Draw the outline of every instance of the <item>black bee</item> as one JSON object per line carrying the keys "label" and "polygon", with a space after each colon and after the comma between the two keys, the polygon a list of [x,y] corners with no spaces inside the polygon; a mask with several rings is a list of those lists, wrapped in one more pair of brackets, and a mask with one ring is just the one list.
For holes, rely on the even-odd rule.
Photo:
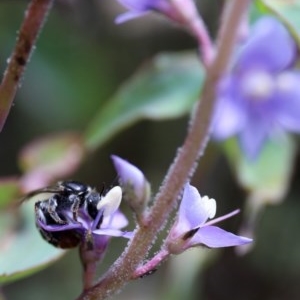
{"label": "black bee", "polygon": [[[65,248],[72,248],[77,246],[83,241],[83,232],[79,229],[69,229],[65,230],[49,231],[43,228],[40,224],[60,226],[79,223],[79,217],[83,215],[87,218],[95,220],[98,214],[97,205],[101,199],[101,194],[89,186],[76,181],[61,181],[55,185],[36,190],[31,192],[24,197],[22,201],[23,201],[37,195],[47,193],[54,194],[46,200],[38,201],[35,204],[35,215],[37,227],[43,238],[56,247]],[[100,218],[96,227],[99,228],[103,219]]]}

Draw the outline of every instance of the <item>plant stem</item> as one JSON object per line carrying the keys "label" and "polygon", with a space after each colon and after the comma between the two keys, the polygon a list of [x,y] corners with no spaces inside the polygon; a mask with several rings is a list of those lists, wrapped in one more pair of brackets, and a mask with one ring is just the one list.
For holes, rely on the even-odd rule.
{"label": "plant stem", "polygon": [[[92,287],[94,278],[96,273],[97,265],[97,260],[93,256],[93,251],[88,251],[85,244],[81,244],[79,248],[79,252],[83,269],[83,286],[84,290],[86,290],[91,287]],[[91,260],[89,256],[92,256]]]}
{"label": "plant stem", "polygon": [[194,0],[170,0],[171,5],[173,6],[179,16],[179,20],[196,39],[197,40],[200,53],[200,57],[201,61],[206,69],[211,63],[215,54],[215,48],[213,44],[212,40],[205,24],[201,16],[198,12]]}
{"label": "plant stem", "polygon": [[47,15],[52,5],[54,0],[32,0],[28,7],[22,24],[20,29],[15,48],[11,56],[8,60],[8,65],[4,73],[0,88],[0,132],[2,131],[15,97],[18,86],[19,87],[22,76],[31,54],[38,35],[45,21]]}
{"label": "plant stem", "polygon": [[163,184],[148,215],[147,222],[136,230],[135,234],[125,251],[109,270],[102,280],[89,290],[84,292],[78,299],[90,300],[93,299],[105,299],[113,294],[130,281],[137,267],[141,264],[158,233],[161,229],[175,205],[184,185],[193,174],[196,168],[198,159],[203,152],[208,142],[215,99],[215,93],[219,79],[225,71],[235,44],[237,34],[241,19],[248,7],[250,0],[232,0],[227,2],[222,24],[217,40],[217,49],[216,56],[207,70],[207,76],[203,87],[201,99],[193,115],[190,126],[189,131],[183,146],[179,150],[174,162],[170,168]]}
{"label": "plant stem", "polygon": [[169,257],[170,253],[169,252],[166,248],[164,248],[158,252],[155,256],[151,258],[148,262],[141,266],[136,269],[132,277],[132,279],[141,278],[139,277],[147,276],[147,274],[149,274],[153,273],[160,264]]}

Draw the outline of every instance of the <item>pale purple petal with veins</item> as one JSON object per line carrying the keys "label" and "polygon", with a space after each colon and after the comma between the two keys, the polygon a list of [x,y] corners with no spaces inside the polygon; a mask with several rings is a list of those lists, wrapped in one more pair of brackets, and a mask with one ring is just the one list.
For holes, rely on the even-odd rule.
{"label": "pale purple petal with veins", "polygon": [[182,201],[180,205],[178,216],[176,221],[172,227],[166,240],[166,244],[170,253],[177,254],[181,253],[191,247],[204,245],[211,248],[237,246],[252,242],[252,240],[245,237],[235,235],[212,225],[231,217],[239,212],[239,210],[234,211],[231,213],[221,217],[206,222],[208,218],[213,216],[215,212],[214,200],[207,197],[201,197],[196,188],[188,184],[185,187]]}
{"label": "pale purple petal with veins", "polygon": [[204,245],[210,248],[215,248],[235,246],[243,245],[252,242],[252,239],[251,239],[244,237],[235,235],[220,228],[215,226],[205,226],[201,228],[200,228],[190,241],[190,246]]}
{"label": "pale purple petal with veins", "polygon": [[178,231],[184,232],[192,229],[196,227],[200,226],[206,222],[209,216],[209,212],[206,209],[199,193],[196,188],[187,184],[185,187],[182,200],[180,205],[178,217]]}

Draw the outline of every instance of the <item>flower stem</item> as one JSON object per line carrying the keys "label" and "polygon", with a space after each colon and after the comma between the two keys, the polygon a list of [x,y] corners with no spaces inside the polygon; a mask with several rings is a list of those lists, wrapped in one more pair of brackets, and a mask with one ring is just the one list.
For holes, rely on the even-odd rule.
{"label": "flower stem", "polygon": [[171,5],[173,6],[179,16],[179,20],[196,39],[198,43],[200,52],[200,58],[203,64],[207,68],[212,61],[215,54],[215,48],[209,33],[204,22],[202,18],[198,13],[194,0],[170,0]]}
{"label": "flower stem", "polygon": [[132,279],[134,279],[142,277],[148,275],[146,274],[150,274],[155,271],[158,266],[165,260],[169,257],[170,254],[168,250],[166,249],[162,249],[152,258],[146,263],[136,269],[132,277]]}
{"label": "flower stem", "polygon": [[[92,287],[97,269],[97,266],[99,262],[103,257],[105,249],[105,247],[101,250],[102,249],[98,249],[99,252],[93,250],[95,249],[89,249],[88,245],[90,241],[91,235],[87,235],[87,238],[86,243],[82,243],[79,248],[79,254],[83,268],[83,289],[86,290]],[[100,255],[97,254],[100,253]]]}
{"label": "flower stem", "polygon": [[19,86],[25,68],[35,44],[38,35],[43,25],[47,15],[52,5],[54,0],[32,0],[28,7],[22,24],[20,29],[15,48],[11,56],[8,60],[8,66],[4,73],[0,88],[0,133],[3,128],[16,94],[17,89]]}
{"label": "flower stem", "polygon": [[91,263],[87,263],[84,267],[83,277],[84,289],[85,290],[86,290],[92,287],[93,281],[97,270],[97,266],[95,262],[93,263],[89,262]]}
{"label": "flower stem", "polygon": [[202,91],[201,100],[198,105],[192,119],[188,134],[183,146],[179,150],[174,162],[170,168],[163,184],[148,215],[147,222],[136,230],[134,236],[125,251],[108,271],[105,275],[103,279],[90,289],[84,292],[78,299],[90,300],[93,299],[105,299],[113,294],[121,288],[132,279],[132,275],[143,260],[173,208],[184,185],[193,174],[196,168],[198,159],[203,152],[208,142],[212,116],[215,99],[215,93],[219,79],[225,71],[230,58],[236,39],[240,22],[251,0],[232,0],[227,2],[224,15],[223,20],[217,40],[217,50],[215,58],[207,69],[207,74]]}

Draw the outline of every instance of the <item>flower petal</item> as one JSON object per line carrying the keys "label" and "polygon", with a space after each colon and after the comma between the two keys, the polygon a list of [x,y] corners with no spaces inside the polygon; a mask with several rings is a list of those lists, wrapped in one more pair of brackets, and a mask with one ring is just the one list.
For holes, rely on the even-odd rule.
{"label": "flower petal", "polygon": [[128,12],[123,14],[116,18],[116,23],[118,23],[119,24],[132,19],[135,18],[140,17],[152,11],[160,12],[161,13],[167,16],[172,19],[176,19],[177,11],[173,6],[168,0],[118,0],[118,2],[122,4],[125,7],[129,9],[129,11]]}
{"label": "flower petal", "polygon": [[213,130],[212,134],[215,139],[220,140],[226,139],[240,132],[244,125],[245,121],[245,113],[243,109],[237,104],[239,103],[234,103],[231,98],[226,97],[219,99],[216,107],[216,111],[214,120],[213,125]]}
{"label": "flower petal", "polygon": [[277,119],[284,128],[292,131],[299,132],[300,130],[300,72],[286,72],[278,76],[278,90],[276,95],[277,105]]}
{"label": "flower petal", "polygon": [[115,18],[115,23],[117,24],[121,24],[133,19],[141,17],[149,13],[148,11],[143,12],[139,12],[129,11],[120,15]]}
{"label": "flower petal", "polygon": [[239,88],[240,84],[240,76],[236,76],[233,74],[223,77],[219,84],[218,89],[218,98],[215,109],[213,124],[213,129],[212,134],[215,139],[220,140],[228,138],[236,134],[243,128],[245,121],[245,114],[246,112],[245,107],[245,103],[242,98],[241,100]]}
{"label": "flower petal", "polygon": [[128,225],[128,221],[124,214],[118,210],[111,216],[105,217],[101,225],[101,228],[105,228],[120,229],[125,227]]}
{"label": "flower petal", "polygon": [[130,10],[130,11],[127,12],[118,16],[115,20],[116,23],[119,24],[123,23],[132,19],[140,17],[150,12],[155,5],[157,1],[145,0],[118,0],[119,3]]}
{"label": "flower petal", "polygon": [[207,196],[203,196],[202,199],[203,203],[208,214],[208,218],[210,219],[214,218],[214,217],[216,213],[216,208],[217,208],[215,199],[210,198]]}
{"label": "flower petal", "polygon": [[252,28],[249,39],[241,49],[235,65],[240,71],[250,68],[257,67],[261,67],[272,72],[277,72],[285,68],[292,63],[296,55],[296,44],[285,27],[274,17],[266,17],[259,19]]}
{"label": "flower petal", "polygon": [[256,118],[253,116],[248,118],[249,119],[242,132],[238,136],[240,146],[242,150],[250,160],[256,159],[260,152],[262,148],[264,143],[268,137],[269,133],[270,133],[272,124],[269,121],[263,120],[260,118]]}
{"label": "flower petal", "polygon": [[133,236],[133,232],[123,232],[119,230],[115,229],[108,228],[106,229],[98,229],[93,231],[93,234],[100,235],[111,236],[118,237],[131,238]]}
{"label": "flower petal", "polygon": [[37,225],[44,229],[46,231],[54,232],[63,231],[71,230],[76,229],[80,229],[85,230],[82,225],[81,223],[71,223],[63,225],[47,225],[42,222],[39,220],[37,220]]}
{"label": "flower petal", "polygon": [[119,0],[117,1],[125,7],[131,10],[141,12],[148,10],[151,6],[151,3],[156,1],[150,0]]}
{"label": "flower petal", "polygon": [[127,185],[132,187],[136,196],[136,198],[140,200],[145,198],[145,196],[149,190],[149,185],[144,175],[137,167],[123,159],[115,155],[112,155],[111,157],[116,170],[119,176],[120,184],[126,189]]}
{"label": "flower petal", "polygon": [[179,232],[184,233],[196,227],[200,226],[205,223],[211,213],[209,208],[203,200],[200,195],[197,189],[189,184],[186,184],[184,191],[182,200],[180,205],[178,217],[178,221],[176,227],[176,231]]}
{"label": "flower petal", "polygon": [[112,215],[119,207],[121,202],[122,196],[122,190],[120,186],[116,186],[107,192],[107,193],[99,202],[97,206],[97,208],[99,211],[103,209],[103,215],[104,217]]}
{"label": "flower petal", "polygon": [[220,228],[215,226],[205,226],[201,228],[200,228],[196,234],[193,237],[190,242],[190,246],[203,245],[204,245],[210,248],[215,248],[235,246],[242,245],[252,242],[252,239],[251,239],[244,237],[235,235]]}

